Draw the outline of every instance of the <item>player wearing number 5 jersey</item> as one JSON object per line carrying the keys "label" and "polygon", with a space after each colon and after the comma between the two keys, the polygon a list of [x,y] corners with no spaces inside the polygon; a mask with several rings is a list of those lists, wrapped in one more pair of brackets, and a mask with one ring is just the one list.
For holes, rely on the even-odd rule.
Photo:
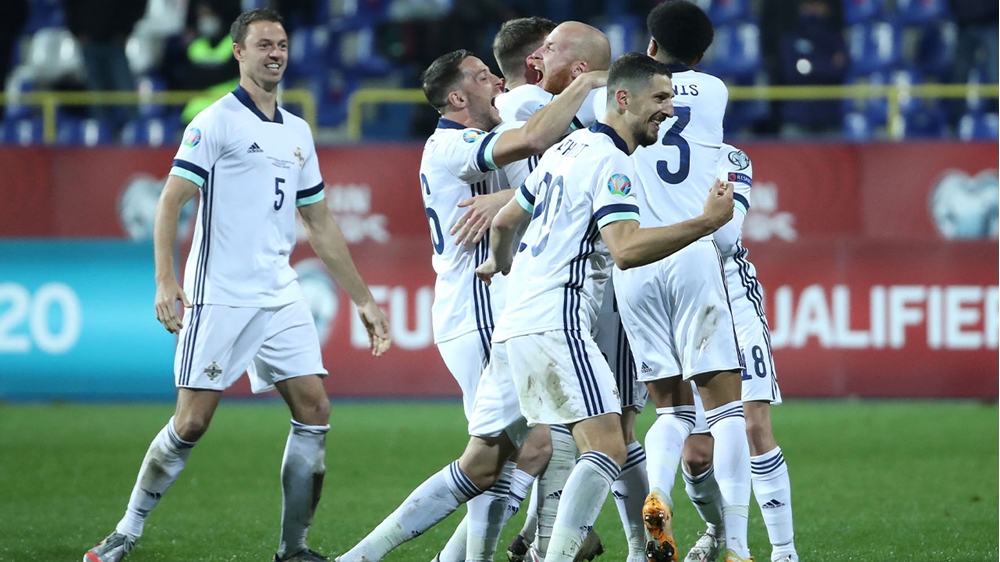
{"label": "player wearing number 5 jersey", "polygon": [[[131,550],[142,533],[146,519],[182,471],[195,444],[206,431],[224,391],[247,372],[254,393],[276,388],[289,406],[292,420],[281,469],[283,499],[280,537],[275,562],[321,562],[328,559],[306,547],[306,535],[319,500],[325,471],[325,445],[330,405],[321,378],[326,376],[314,321],[303,299],[289,258],[295,242],[295,216],[297,208],[314,251],[354,302],[369,334],[373,355],[380,355],[389,348],[388,323],[352,262],[345,240],[323,200],[323,184],[308,124],[276,106],[276,94],[287,60],[287,37],[278,14],[266,8],[242,13],[232,25],[233,52],[240,65],[240,87],[199,114],[186,131],[157,207],[154,231],[157,319],[172,333],[179,333],[174,370],[178,396],[175,414],[154,439],[142,463],[125,514],[112,534],[85,554],[84,562],[118,562]],[[173,257],[180,208],[200,192],[200,208],[182,290],[175,279]],[[176,308],[178,300],[188,309],[181,324]]]}
{"label": "player wearing number 5 jersey", "polygon": [[[694,426],[694,401],[688,380],[694,381],[700,391],[715,440],[716,475],[724,498],[727,562],[739,562],[750,558],[746,537],[750,484],[749,457],[740,391],[742,359],[738,349],[720,255],[710,235],[658,263],[626,271],[616,271],[614,281],[621,317],[634,352],[638,378],[646,383],[659,415],[646,436],[647,467],[651,492],[644,509],[648,529],[655,542],[647,553],[651,560],[677,560],[670,515],[672,489],[683,443]],[[637,149],[632,157],[638,179],[643,226],[672,224],[698,216],[704,187],[715,179],[716,159],[722,140],[722,122],[728,97],[724,84],[718,78],[693,70],[713,40],[714,31],[707,15],[691,1],[675,0],[661,4],[651,11],[646,21],[652,37],[646,52],[673,71],[674,119],[664,123],[656,143]]]}

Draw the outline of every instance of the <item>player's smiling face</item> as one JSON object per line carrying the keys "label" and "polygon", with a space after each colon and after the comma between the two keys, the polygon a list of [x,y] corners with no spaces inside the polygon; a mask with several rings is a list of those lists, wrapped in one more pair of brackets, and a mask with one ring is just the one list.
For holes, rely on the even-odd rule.
{"label": "player's smiling face", "polygon": [[567,31],[556,27],[545,39],[541,47],[533,53],[536,69],[543,74],[539,85],[546,91],[553,94],[559,94],[568,87],[575,77],[574,72],[580,61],[574,56],[573,39]]}
{"label": "player's smiling face", "polygon": [[241,75],[248,77],[255,83],[266,89],[271,89],[279,83],[283,75],[288,59],[288,38],[281,22],[257,21],[248,25],[247,34],[242,45],[238,45],[235,50],[237,59],[240,63]]}
{"label": "player's smiling face", "polygon": [[672,101],[673,96],[672,81],[667,75],[657,74],[651,78],[648,86],[629,99],[628,109],[629,119],[634,138],[639,146],[648,146],[657,142],[660,127],[664,120],[674,116],[674,111]]}
{"label": "player's smiling face", "polygon": [[491,130],[502,122],[499,113],[494,104],[495,97],[503,92],[503,81],[490,72],[489,68],[479,59],[475,57],[466,57],[460,66],[464,76],[461,89],[466,102],[469,116],[477,127],[483,130]]}

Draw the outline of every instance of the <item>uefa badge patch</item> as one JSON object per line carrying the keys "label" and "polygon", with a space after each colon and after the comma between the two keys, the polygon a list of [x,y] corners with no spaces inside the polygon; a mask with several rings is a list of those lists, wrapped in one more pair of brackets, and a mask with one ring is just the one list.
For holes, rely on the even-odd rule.
{"label": "uefa badge patch", "polygon": [[483,131],[475,130],[466,130],[463,134],[463,140],[467,143],[473,143],[481,136],[486,133]]}
{"label": "uefa badge patch", "polygon": [[728,172],[728,182],[740,182],[745,184],[752,187],[752,179],[747,175],[742,173],[734,172]]}
{"label": "uefa badge patch", "polygon": [[740,170],[746,169],[749,165],[750,161],[748,156],[741,150],[736,149],[730,152],[728,156],[728,160],[735,166]]}
{"label": "uefa badge patch", "polygon": [[629,195],[631,188],[631,181],[625,174],[613,174],[609,180],[607,185],[610,192],[615,195],[624,196],[622,197]]}
{"label": "uefa badge patch", "polygon": [[192,148],[198,145],[202,139],[202,135],[200,129],[196,128],[190,128],[186,134],[183,142],[184,146],[190,147]]}

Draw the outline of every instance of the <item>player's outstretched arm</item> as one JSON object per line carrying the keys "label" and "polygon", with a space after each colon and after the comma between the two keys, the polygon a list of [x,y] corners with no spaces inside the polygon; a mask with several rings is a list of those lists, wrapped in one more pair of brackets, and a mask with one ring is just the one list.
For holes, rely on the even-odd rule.
{"label": "player's outstretched arm", "polygon": [[528,119],[522,127],[508,130],[501,133],[493,148],[492,155],[493,162],[499,167],[541,153],[560,140],[592,89],[606,85],[607,71],[592,71],[580,75],[558,96]]}
{"label": "player's outstretched arm", "polygon": [[600,232],[617,266],[623,270],[644,265],[658,261],[674,253],[695,241],[714,232],[729,221],[733,215],[733,185],[729,183],[724,184],[717,179],[710,192],[702,215],[694,219],[667,226],[652,228],[639,228],[639,222],[632,220],[617,221],[605,225]]}
{"label": "player's outstretched arm", "polygon": [[355,305],[369,335],[370,345],[373,355],[379,356],[389,349],[391,342],[388,322],[382,311],[375,302],[369,288],[360,275],[352,259],[345,239],[339,227],[331,215],[324,201],[320,201],[298,208],[311,245],[315,253],[324,263],[339,285],[343,287]]}
{"label": "player's outstretched arm", "polygon": [[455,239],[455,245],[463,245],[469,243],[478,243],[488,230],[494,218],[498,213],[513,197],[516,189],[505,189],[498,192],[484,195],[479,195],[460,201],[458,207],[467,209],[451,228],[450,235],[457,235]]}
{"label": "player's outstretched arm", "polygon": [[476,275],[489,286],[493,276],[498,273],[505,275],[509,273],[513,258],[513,244],[519,231],[531,218],[531,214],[523,208],[516,198],[512,198],[500,211],[493,220],[490,229],[491,236],[490,240],[491,254],[489,258],[476,269]]}
{"label": "player's outstretched arm", "polygon": [[191,181],[177,176],[169,175],[156,207],[154,222],[154,256],[156,292],[154,302],[157,320],[171,333],[179,333],[182,323],[178,314],[177,301],[187,308],[191,306],[175,275],[174,248],[177,236],[178,224],[181,209],[198,192],[199,187]]}

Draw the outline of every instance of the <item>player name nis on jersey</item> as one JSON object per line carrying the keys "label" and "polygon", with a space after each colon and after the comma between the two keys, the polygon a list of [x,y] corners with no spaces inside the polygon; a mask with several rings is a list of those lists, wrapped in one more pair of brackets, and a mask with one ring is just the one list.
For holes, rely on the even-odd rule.
{"label": "player name nis on jersey", "polygon": [[998,348],[998,310],[1000,306],[997,286],[873,285],[867,291],[842,285],[827,287],[816,284],[805,287],[799,292],[788,286],[777,287],[768,317],[771,322],[771,341],[774,348],[801,348],[810,344],[813,339],[823,348],[858,349],[900,348],[918,346],[924,340],[928,349],[977,350]]}
{"label": "player name nis on jersey", "polygon": [[698,85],[696,84],[680,84],[678,85],[674,85],[673,89],[675,96],[699,96]]}

